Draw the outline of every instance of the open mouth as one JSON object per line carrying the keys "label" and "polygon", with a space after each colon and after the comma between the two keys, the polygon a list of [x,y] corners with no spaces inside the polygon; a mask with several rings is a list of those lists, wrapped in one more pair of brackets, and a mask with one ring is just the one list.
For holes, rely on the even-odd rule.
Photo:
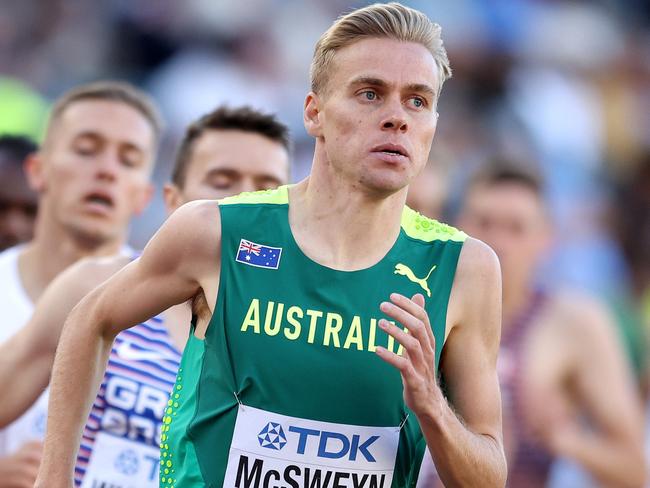
{"label": "open mouth", "polygon": [[87,195],[84,200],[85,202],[94,204],[102,206],[108,208],[113,208],[114,204],[113,200],[109,195],[102,193],[94,192]]}

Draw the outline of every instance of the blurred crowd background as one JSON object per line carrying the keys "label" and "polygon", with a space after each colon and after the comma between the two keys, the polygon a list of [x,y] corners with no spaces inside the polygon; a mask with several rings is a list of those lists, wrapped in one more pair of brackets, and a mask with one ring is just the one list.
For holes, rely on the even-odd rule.
{"label": "blurred crowd background", "polygon": [[[453,220],[467,175],[493,157],[521,160],[537,165],[544,177],[555,228],[553,251],[540,269],[540,281],[579,288],[599,296],[608,303],[628,341],[629,356],[640,378],[646,369],[645,335],[650,319],[650,8],[648,0],[403,0],[440,23],[455,75],[445,86],[438,110],[440,117],[431,157],[430,199],[427,213],[442,220]],[[168,179],[176,146],[188,123],[221,103],[246,104],[274,112],[292,129],[294,182],[309,174],[313,142],[302,125],[302,104],[309,87],[308,70],[315,41],[339,14],[372,2],[344,0],[135,0],[3,0],[0,4],[0,133],[22,134],[39,141],[51,100],[76,84],[103,78],[129,80],[149,92],[160,103],[166,122],[166,132],[154,180],[159,186]],[[165,217],[160,196],[132,227],[132,246],[141,248]]]}

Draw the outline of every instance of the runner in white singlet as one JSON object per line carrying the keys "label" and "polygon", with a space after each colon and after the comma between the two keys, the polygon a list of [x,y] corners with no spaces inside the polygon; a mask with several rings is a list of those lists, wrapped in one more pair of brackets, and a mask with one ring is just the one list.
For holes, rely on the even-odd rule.
{"label": "runner in white singlet", "polygon": [[[181,305],[119,334],[109,356],[105,376],[85,427],[75,468],[75,484],[82,487],[113,486],[133,486],[151,488],[157,486],[160,435],[163,416],[177,371],[182,348],[189,328],[177,327],[181,323],[189,325],[191,314],[188,305]],[[222,109],[209,113],[191,126],[180,148],[172,183],[165,188],[165,200],[169,213],[188,200],[223,197],[242,192],[274,187],[287,182],[289,173],[287,129],[272,117],[247,108]],[[84,260],[61,274],[45,292],[30,323],[0,349],[0,357],[5,358],[0,369],[0,388],[16,391],[9,404],[0,405],[0,426],[24,409],[48,380],[56,344],[65,316],[84,294],[129,263],[131,257],[118,257]],[[21,375],[12,375],[10,371],[21,371]]]}
{"label": "runner in white singlet", "polygon": [[[39,207],[35,227],[35,238],[21,247],[11,248],[0,255],[1,266],[0,277],[0,344],[25,325],[36,302],[50,282],[63,270],[83,257],[115,255],[124,247],[131,217],[142,210],[148,202],[151,191],[150,179],[160,126],[156,110],[146,95],[128,84],[112,82],[99,82],[78,87],[63,95],[53,107],[42,147],[25,162],[31,185],[37,190]],[[0,433],[0,487],[31,487],[36,476],[45,426],[47,400],[44,396],[25,416]],[[22,377],[1,358],[0,367],[6,373]],[[4,390],[2,405],[10,404],[13,390]]]}

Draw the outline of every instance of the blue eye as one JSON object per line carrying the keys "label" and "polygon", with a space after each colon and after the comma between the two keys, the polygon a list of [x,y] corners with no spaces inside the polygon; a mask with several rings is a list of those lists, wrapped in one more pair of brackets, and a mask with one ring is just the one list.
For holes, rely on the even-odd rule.
{"label": "blue eye", "polygon": [[376,99],[377,96],[375,92],[371,91],[367,90],[369,91],[365,91],[364,94],[366,99],[371,101]]}
{"label": "blue eye", "polygon": [[420,98],[415,97],[417,98],[411,98],[412,103],[415,108],[423,108],[425,105],[424,101]]}

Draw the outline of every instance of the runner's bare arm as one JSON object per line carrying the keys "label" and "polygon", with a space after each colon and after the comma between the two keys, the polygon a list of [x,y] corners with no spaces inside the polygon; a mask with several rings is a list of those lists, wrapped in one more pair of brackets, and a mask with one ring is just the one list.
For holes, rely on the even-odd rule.
{"label": "runner's bare arm", "polygon": [[17,333],[0,347],[0,391],[9,391],[0,404],[0,427],[4,427],[24,413],[37,399],[49,382],[57,344],[66,318],[75,305],[89,292],[128,262],[128,258],[120,256],[112,258],[92,258],[83,260],[73,265],[58,276],[48,287],[40,299],[29,322]]}
{"label": "runner's bare arm", "polygon": [[[631,369],[624,355],[624,350],[614,324],[607,310],[598,302],[574,293],[561,298],[554,308],[553,320],[561,330],[557,334],[562,334],[563,340],[572,353],[566,378],[549,378],[553,385],[536,384],[530,388],[526,399],[529,413],[529,421],[543,436],[551,451],[558,455],[574,460],[581,465],[603,486],[638,487],[643,486],[646,475],[643,445],[643,417],[640,397],[636,391]],[[579,418],[566,412],[562,407],[561,399],[566,398],[567,383],[571,385],[579,411],[584,412],[591,423],[587,425]]]}
{"label": "runner's bare arm", "polygon": [[499,264],[495,254],[485,245],[479,241],[469,238],[463,246],[450,299],[447,326],[452,327],[444,347],[440,364],[449,399],[448,403],[436,381],[434,366],[435,341],[421,294],[410,299],[393,293],[390,303],[381,304],[381,310],[409,330],[408,334],[383,319],[380,326],[404,346],[405,354],[401,357],[384,349],[378,350],[380,357],[398,368],[403,376],[405,402],[417,416],[441,480],[446,487],[467,486],[501,487],[505,485],[507,470],[503,448],[501,420],[501,403],[496,368],[496,361],[500,338],[501,310],[501,284]]}
{"label": "runner's bare arm", "polygon": [[72,487],[74,460],[79,444],[80,434],[104,372],[111,345],[118,332],[150,318],[172,306],[190,299],[201,289],[209,297],[215,296],[218,282],[220,227],[219,211],[215,202],[199,201],[185,205],[175,212],[150,241],[140,258],[128,265],[85,297],[73,310],[65,324],[55,359],[50,397],[48,424],[43,458],[36,487]]}
{"label": "runner's bare arm", "polygon": [[585,333],[579,336],[593,344],[589,351],[594,353],[589,355],[584,346],[581,350],[580,358],[583,374],[578,381],[579,394],[583,397],[589,417],[593,420],[600,432],[599,437],[583,428],[577,431],[578,435],[574,442],[569,441],[563,446],[565,455],[575,459],[589,469],[604,486],[644,486],[646,471],[644,456],[644,427],[641,401],[636,391],[631,369],[624,356],[623,347],[614,325],[605,310],[593,303],[593,307],[581,307],[580,314],[583,321]]}

